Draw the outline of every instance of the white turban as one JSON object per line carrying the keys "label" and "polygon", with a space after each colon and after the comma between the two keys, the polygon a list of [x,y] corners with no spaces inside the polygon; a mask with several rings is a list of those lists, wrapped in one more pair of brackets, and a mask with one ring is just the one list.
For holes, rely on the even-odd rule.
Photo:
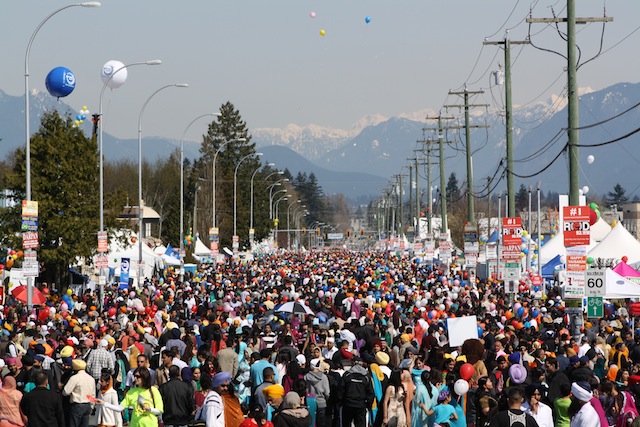
{"label": "white turban", "polygon": [[591,388],[587,382],[582,381],[572,383],[571,388],[572,393],[579,401],[584,402],[589,402],[593,397]]}

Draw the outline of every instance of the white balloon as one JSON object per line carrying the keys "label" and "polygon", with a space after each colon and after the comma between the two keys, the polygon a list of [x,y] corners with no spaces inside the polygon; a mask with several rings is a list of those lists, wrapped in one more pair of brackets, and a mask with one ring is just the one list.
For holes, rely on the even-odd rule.
{"label": "white balloon", "polygon": [[469,385],[467,381],[463,379],[458,379],[454,384],[454,390],[458,396],[466,395],[469,390]]}
{"label": "white balloon", "polygon": [[[128,75],[127,68],[123,68],[126,66],[122,62],[115,60],[111,60],[106,63],[102,66],[101,77],[104,84],[108,81],[107,86],[112,89],[118,88],[124,84],[126,80]],[[109,80],[110,76],[112,78]]]}
{"label": "white balloon", "polygon": [[592,155],[588,155],[587,159],[587,163],[590,164],[591,164],[595,161],[595,157]]}
{"label": "white balloon", "polygon": [[587,186],[583,186],[582,190],[583,194],[587,194],[589,191],[589,187]]}

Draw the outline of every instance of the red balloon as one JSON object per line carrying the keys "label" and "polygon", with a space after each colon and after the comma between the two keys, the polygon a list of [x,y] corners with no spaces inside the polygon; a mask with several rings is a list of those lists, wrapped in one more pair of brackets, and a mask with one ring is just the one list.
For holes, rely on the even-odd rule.
{"label": "red balloon", "polygon": [[589,209],[589,222],[591,226],[595,224],[598,220],[598,216],[596,211],[590,208]]}
{"label": "red balloon", "polygon": [[115,307],[110,307],[108,311],[108,315],[112,317],[115,316],[117,311]]}
{"label": "red balloon", "polygon": [[45,307],[39,312],[38,316],[38,320],[40,321],[44,321],[49,318],[50,311],[49,307]]}
{"label": "red balloon", "polygon": [[621,260],[622,260],[622,262],[626,263],[628,262],[628,258],[627,256],[623,256]]}
{"label": "red balloon", "polygon": [[471,379],[475,372],[473,365],[469,363],[464,363],[460,368],[460,375],[462,379],[467,380],[467,381]]}

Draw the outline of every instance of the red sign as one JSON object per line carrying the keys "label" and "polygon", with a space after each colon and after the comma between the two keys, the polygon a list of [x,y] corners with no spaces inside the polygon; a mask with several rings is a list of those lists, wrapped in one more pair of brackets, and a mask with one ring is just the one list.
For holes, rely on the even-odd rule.
{"label": "red sign", "polygon": [[98,232],[98,252],[103,253],[109,252],[108,251],[108,239],[107,232],[105,231],[100,231],[102,232]]}
{"label": "red sign", "polygon": [[23,232],[22,236],[23,240],[23,248],[26,249],[32,249],[40,247],[39,246],[38,232]]}
{"label": "red sign", "polygon": [[96,257],[96,262],[95,264],[97,269],[104,269],[108,268],[108,257],[103,255],[100,255]]}
{"label": "red sign", "polygon": [[539,275],[535,275],[531,277],[532,285],[535,286],[541,286],[543,281],[542,282],[542,277]]}
{"label": "red sign", "polygon": [[516,245],[519,247],[522,243],[522,221],[521,217],[506,217],[502,219],[502,237],[504,246]]}
{"label": "red sign", "polygon": [[590,208],[587,206],[565,206],[563,209],[563,225],[564,245],[565,247],[576,246],[588,246],[590,243]]}

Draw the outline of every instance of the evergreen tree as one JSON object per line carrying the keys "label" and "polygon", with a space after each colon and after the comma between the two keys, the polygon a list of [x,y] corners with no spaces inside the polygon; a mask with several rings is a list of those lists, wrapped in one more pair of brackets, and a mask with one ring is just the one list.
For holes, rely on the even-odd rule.
{"label": "evergreen tree", "polygon": [[456,176],[455,172],[452,172],[448,180],[446,188],[446,198],[448,203],[454,203],[458,201],[461,197],[458,180]]}
{"label": "evergreen tree", "polygon": [[[207,230],[211,225],[213,214],[213,197],[208,195],[213,194],[212,182],[213,160],[216,152],[220,149],[215,165],[216,173],[216,220],[220,235],[220,241],[222,245],[231,245],[234,225],[234,173],[240,161],[245,159],[238,168],[237,180],[236,217],[237,231],[241,241],[241,247],[247,244],[250,219],[250,180],[253,173],[261,165],[256,155],[255,145],[251,140],[246,123],[242,120],[239,112],[229,101],[220,107],[221,116],[211,123],[200,149],[202,160],[200,166],[204,166],[205,170],[193,170],[197,177],[206,180],[200,186],[204,194],[198,192],[198,206],[208,206],[208,215],[198,213],[198,223],[195,230]],[[255,238],[259,240],[266,235],[257,233]],[[242,138],[246,140],[237,141]]]}
{"label": "evergreen tree", "polygon": [[519,188],[517,193],[515,195],[515,205],[516,211],[521,211],[525,210],[528,206],[528,191],[524,184],[521,184]]}
{"label": "evergreen tree", "polygon": [[626,191],[618,182],[614,187],[613,191],[608,192],[605,199],[607,204],[612,205],[621,205],[628,201],[628,197],[625,195]]}
{"label": "evergreen tree", "polygon": [[[68,267],[76,263],[77,257],[90,257],[95,253],[97,245],[96,234],[99,228],[98,153],[96,140],[86,137],[80,129],[74,126],[70,115],[62,118],[56,110],[43,114],[38,132],[31,137],[31,199],[38,202],[39,239],[38,260],[45,265],[42,272],[48,281],[63,282],[69,274]],[[0,235],[5,236],[2,243],[17,248],[22,246],[20,239],[20,202],[25,196],[26,169],[25,148],[19,148],[15,154],[15,167],[6,177],[6,185],[13,192],[17,204],[15,208],[3,210],[0,222]]]}

